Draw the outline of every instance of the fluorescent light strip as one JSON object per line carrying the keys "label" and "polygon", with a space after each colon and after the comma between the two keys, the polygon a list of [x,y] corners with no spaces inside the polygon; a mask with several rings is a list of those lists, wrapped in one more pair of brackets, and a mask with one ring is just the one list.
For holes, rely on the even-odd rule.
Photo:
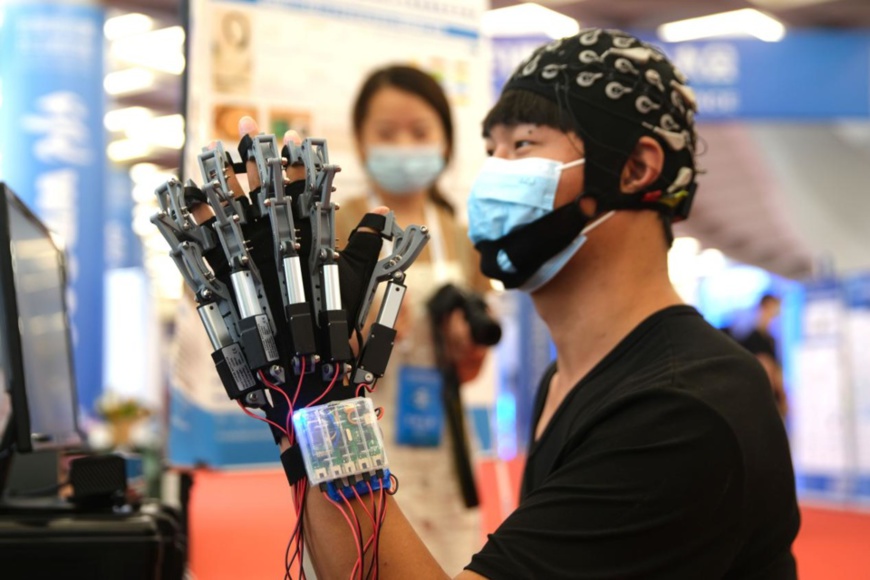
{"label": "fluorescent light strip", "polygon": [[142,91],[153,86],[155,82],[155,76],[152,71],[138,67],[112,72],[106,75],[104,79],[104,89],[110,95],[118,95]]}
{"label": "fluorescent light strip", "polygon": [[485,11],[482,16],[482,30],[484,34],[493,37],[530,36],[538,34],[544,34],[554,39],[576,34],[580,29],[579,24],[576,20],[565,15],[535,3],[528,2],[523,4]]}
{"label": "fluorescent light strip", "polygon": [[107,19],[104,25],[104,35],[109,40],[113,40],[132,35],[141,34],[150,31],[153,27],[154,22],[152,18],[140,13],[129,13]]}
{"label": "fluorescent light strip", "polygon": [[179,26],[174,26],[122,38],[111,43],[110,52],[111,57],[129,64],[136,65],[172,74],[181,74],[185,66],[185,60],[183,54],[183,45],[185,37],[185,31]]}
{"label": "fluorescent light strip", "polygon": [[124,130],[132,124],[139,124],[146,123],[152,118],[153,114],[152,110],[148,108],[139,106],[129,107],[116,109],[106,112],[104,119],[104,125],[107,131],[112,132],[119,132]]}
{"label": "fluorescent light strip", "polygon": [[117,162],[122,162],[145,157],[151,153],[151,147],[146,143],[129,139],[124,139],[111,142],[107,147],[107,154],[110,160]]}
{"label": "fluorescent light strip", "polygon": [[158,117],[154,117],[141,122],[130,123],[124,130],[126,135],[130,140],[146,143],[150,146],[156,146],[174,149],[179,149],[183,146],[185,138],[184,129],[184,118],[180,113]]}
{"label": "fluorescent light strip", "polygon": [[781,22],[766,14],[754,9],[743,9],[734,11],[721,13],[663,24],[658,29],[659,38],[666,42],[679,42],[704,38],[720,37],[753,36],[763,41],[774,42],[781,40],[785,34],[785,27]]}

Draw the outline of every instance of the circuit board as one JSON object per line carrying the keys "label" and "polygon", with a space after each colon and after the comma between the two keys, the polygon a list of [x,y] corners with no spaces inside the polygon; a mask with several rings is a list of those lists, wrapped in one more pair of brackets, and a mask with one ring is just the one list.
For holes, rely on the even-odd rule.
{"label": "circuit board", "polygon": [[381,432],[378,423],[372,400],[360,397],[297,410],[293,415],[293,423],[310,483],[315,485],[324,482],[343,480],[353,482],[358,476],[373,475],[386,469],[388,465]]}

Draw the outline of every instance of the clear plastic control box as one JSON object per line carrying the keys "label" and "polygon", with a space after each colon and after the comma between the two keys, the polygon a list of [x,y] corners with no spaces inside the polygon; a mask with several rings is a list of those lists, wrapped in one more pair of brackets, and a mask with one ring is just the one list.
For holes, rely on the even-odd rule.
{"label": "clear plastic control box", "polygon": [[383,440],[372,401],[361,397],[298,410],[293,413],[293,423],[310,483],[315,484],[343,479],[350,479],[363,474],[375,474],[386,469],[388,465]]}

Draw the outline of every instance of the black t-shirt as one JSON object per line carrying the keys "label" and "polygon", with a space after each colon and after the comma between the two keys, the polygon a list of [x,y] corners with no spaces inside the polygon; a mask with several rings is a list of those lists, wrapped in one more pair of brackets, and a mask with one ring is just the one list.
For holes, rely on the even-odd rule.
{"label": "black t-shirt", "polygon": [[[768,380],[758,361],[728,337],[707,324],[691,306],[676,306],[660,311],[641,323],[570,392],[529,452],[519,507],[506,519],[466,568],[493,580],[513,578],[560,579],[796,579],[791,547],[800,523],[786,432],[775,408]],[[545,375],[536,403],[535,422],[540,416],[554,368]]]}
{"label": "black t-shirt", "polygon": [[774,361],[777,360],[775,339],[768,334],[757,329],[753,329],[747,336],[740,341],[741,345],[754,355],[765,354],[770,356]]}

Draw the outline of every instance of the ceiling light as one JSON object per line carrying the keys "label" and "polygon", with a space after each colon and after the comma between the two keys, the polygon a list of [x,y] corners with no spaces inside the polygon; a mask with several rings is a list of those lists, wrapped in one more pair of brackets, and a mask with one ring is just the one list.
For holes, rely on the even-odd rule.
{"label": "ceiling light", "polygon": [[185,138],[184,133],[185,126],[183,116],[178,114],[149,118],[144,122],[131,124],[124,128],[125,133],[129,139],[144,142],[151,145],[175,149],[179,149],[183,146]]}
{"label": "ceiling light", "polygon": [[153,117],[152,110],[145,107],[138,106],[115,109],[107,112],[104,117],[104,125],[107,131],[112,132],[117,132],[125,130],[131,124],[145,123]]}
{"label": "ceiling light", "polygon": [[831,0],[748,0],[753,4],[770,9],[787,9],[830,2]]}
{"label": "ceiling light", "polygon": [[154,176],[159,174],[161,172],[161,168],[154,163],[137,163],[130,167],[129,174],[133,182],[137,184],[145,183],[150,185],[154,180]]}
{"label": "ceiling light", "polygon": [[132,35],[141,34],[150,31],[153,27],[154,22],[152,18],[140,13],[128,13],[119,16],[107,19],[104,25],[104,34],[107,39],[112,40]]}
{"label": "ceiling light", "polygon": [[485,11],[482,17],[482,32],[490,37],[532,36],[538,34],[543,34],[551,38],[559,38],[576,34],[580,29],[579,24],[576,20],[565,15],[535,3],[525,3],[517,5]]}
{"label": "ceiling light", "polygon": [[734,11],[721,13],[663,24],[658,29],[659,38],[666,42],[679,42],[704,38],[719,37],[752,36],[764,41],[773,42],[781,40],[785,34],[785,26],[774,18],[755,9],[742,9]]}
{"label": "ceiling light", "polygon": [[132,159],[141,158],[145,157],[151,153],[151,148],[149,144],[145,142],[128,139],[123,139],[114,141],[108,144],[107,149],[107,154],[110,160],[117,162],[128,161]]}
{"label": "ceiling light", "polygon": [[183,54],[183,47],[185,36],[183,28],[179,26],[174,26],[136,35],[122,38],[112,43],[110,49],[110,56],[116,60],[172,74],[181,74],[185,66],[185,60]]}
{"label": "ceiling light", "polygon": [[104,89],[110,95],[118,95],[141,91],[149,88],[153,86],[155,82],[155,76],[153,72],[143,68],[133,68],[112,72],[106,75],[104,81]]}

